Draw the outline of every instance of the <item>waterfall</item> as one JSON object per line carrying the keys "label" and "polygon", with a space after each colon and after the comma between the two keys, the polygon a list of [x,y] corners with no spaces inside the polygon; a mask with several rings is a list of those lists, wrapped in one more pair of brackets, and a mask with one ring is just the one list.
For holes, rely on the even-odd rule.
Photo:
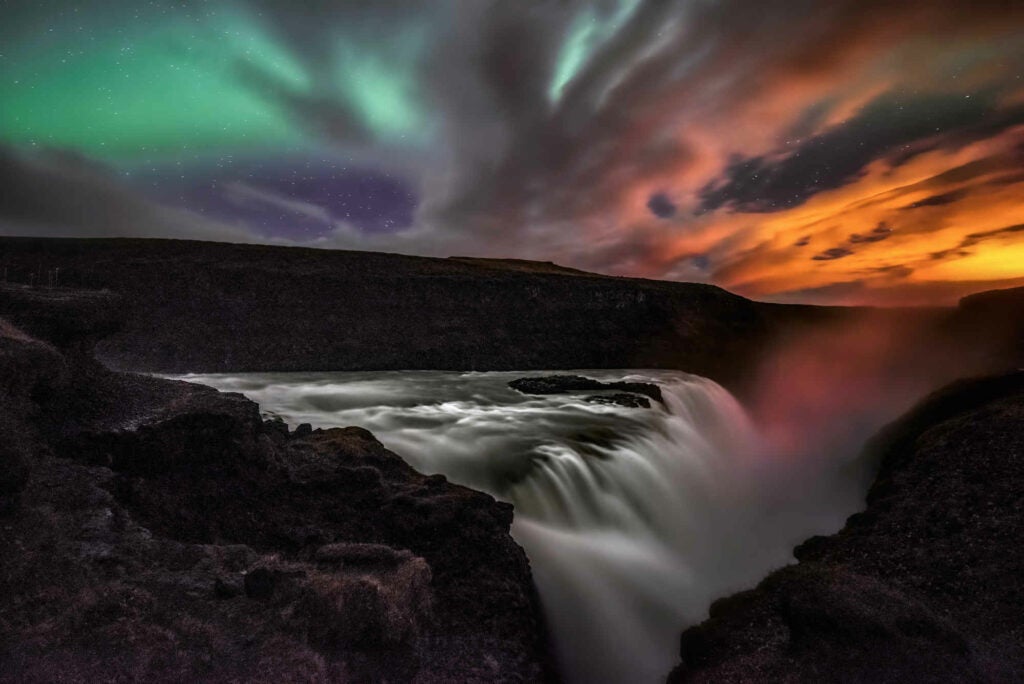
{"label": "waterfall", "polygon": [[361,425],[422,472],[444,474],[451,480],[492,494],[515,505],[514,535],[527,551],[552,631],[561,668],[569,682],[661,682],[677,659],[680,630],[703,619],[713,599],[753,585],[772,569],[792,561],[791,547],[810,535],[834,531],[862,502],[864,477],[854,476],[856,446],[810,444],[803,452],[782,452],[760,434],[739,403],[718,384],[700,377],[669,371],[582,371],[597,379],[648,382],[660,384],[664,400],[648,409],[589,402],[584,395],[527,396],[509,389],[507,382],[523,373],[397,372],[189,376],[185,379],[247,394],[269,413],[317,427]]}

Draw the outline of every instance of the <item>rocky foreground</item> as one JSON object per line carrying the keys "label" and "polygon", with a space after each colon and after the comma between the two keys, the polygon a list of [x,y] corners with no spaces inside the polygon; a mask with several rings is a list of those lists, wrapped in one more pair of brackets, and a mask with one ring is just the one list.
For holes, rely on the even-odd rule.
{"label": "rocky foreground", "polygon": [[525,553],[509,536],[512,508],[483,494],[417,473],[362,429],[296,430],[261,418],[256,405],[242,397],[184,383],[109,372],[89,356],[93,343],[119,326],[124,309],[116,295],[54,290],[6,290],[0,304],[0,424],[0,682],[159,681],[398,681],[521,682],[553,679],[545,632]]}
{"label": "rocky foreground", "polygon": [[984,379],[958,382],[935,394],[883,432],[869,447],[881,463],[864,512],[852,516],[844,529],[834,536],[813,538],[796,549],[797,564],[776,571],[754,589],[714,603],[709,620],[683,633],[681,643],[682,664],[673,672],[669,682],[959,682],[998,683],[1024,681],[1024,465],[1024,371]]}

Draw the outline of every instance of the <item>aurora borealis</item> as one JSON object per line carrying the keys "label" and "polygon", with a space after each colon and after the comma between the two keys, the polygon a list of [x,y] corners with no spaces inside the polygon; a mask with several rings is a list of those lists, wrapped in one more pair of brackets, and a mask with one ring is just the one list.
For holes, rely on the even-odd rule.
{"label": "aurora borealis", "polygon": [[0,202],[0,234],[182,237],[392,251],[439,256],[455,254],[540,259],[612,274],[711,282],[753,298],[834,303],[944,302],[971,291],[1024,283],[1024,18],[1020,3],[947,1],[551,0],[315,1],[41,2],[5,3],[0,12],[0,174],[9,191]]}

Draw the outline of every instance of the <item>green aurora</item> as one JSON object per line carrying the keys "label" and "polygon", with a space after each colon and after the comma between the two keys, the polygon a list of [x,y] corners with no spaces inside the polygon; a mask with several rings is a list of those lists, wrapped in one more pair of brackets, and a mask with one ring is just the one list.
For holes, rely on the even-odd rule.
{"label": "green aurora", "polygon": [[[315,81],[308,66],[250,12],[224,8],[197,16],[181,13],[169,17],[158,13],[136,16],[129,31],[114,26],[83,31],[81,25],[63,21],[45,29],[46,40],[33,33],[19,34],[2,55],[3,76],[0,80],[0,138],[21,145],[73,148],[106,161],[127,161],[185,152],[228,150],[300,149],[312,144],[307,131],[279,102],[243,77],[243,65],[262,74],[265,80],[288,92],[307,95],[324,85]],[[429,117],[416,92],[417,64],[426,45],[424,29],[412,25],[372,50],[357,38],[338,37],[330,94],[379,141],[418,142],[429,127]]]}

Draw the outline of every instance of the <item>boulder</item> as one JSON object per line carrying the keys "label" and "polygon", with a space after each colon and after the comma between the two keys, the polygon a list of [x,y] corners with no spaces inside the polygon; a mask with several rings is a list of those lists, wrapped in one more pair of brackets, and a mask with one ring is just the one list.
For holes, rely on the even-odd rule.
{"label": "boulder", "polygon": [[586,402],[611,405],[616,405],[628,408],[651,408],[650,400],[646,397],[636,395],[627,393],[616,393],[605,395],[592,395],[585,398]]}
{"label": "boulder", "polygon": [[582,376],[572,375],[553,375],[515,379],[508,383],[511,388],[522,393],[544,395],[569,393],[582,391],[611,390],[621,393],[639,394],[663,403],[661,388],[657,384],[637,382],[604,382]]}

